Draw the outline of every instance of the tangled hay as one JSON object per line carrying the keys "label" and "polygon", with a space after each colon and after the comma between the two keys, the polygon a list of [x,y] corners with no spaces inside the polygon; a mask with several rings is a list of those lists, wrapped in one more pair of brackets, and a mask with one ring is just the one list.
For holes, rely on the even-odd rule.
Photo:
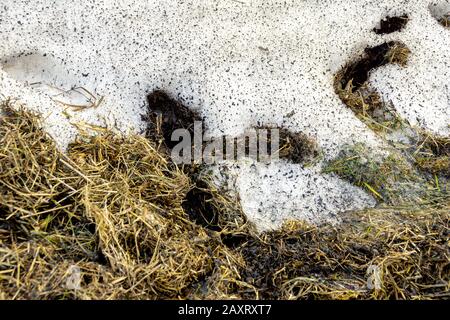
{"label": "tangled hay", "polygon": [[[121,137],[105,131],[93,137],[82,137],[70,146],[66,154],[60,152],[50,137],[42,130],[37,116],[24,111],[12,110],[7,103],[3,107],[4,114],[0,121],[0,298],[5,299],[241,299],[301,299],[305,298],[362,299],[424,299],[449,297],[450,276],[449,227],[449,197],[441,198],[439,205],[381,209],[349,214],[341,225],[310,226],[297,222],[288,223],[280,230],[258,235],[235,202],[225,196],[206,179],[201,183],[173,164],[156,143],[139,136]],[[214,210],[215,219],[198,220],[209,210]],[[202,214],[191,204],[189,194],[201,204]]]}

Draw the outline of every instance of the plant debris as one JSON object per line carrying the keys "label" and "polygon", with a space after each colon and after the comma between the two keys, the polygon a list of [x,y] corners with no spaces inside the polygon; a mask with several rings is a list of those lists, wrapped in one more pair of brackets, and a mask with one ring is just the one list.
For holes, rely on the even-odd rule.
{"label": "plant debris", "polygon": [[450,178],[450,137],[441,137],[433,135],[427,132],[422,131],[418,143],[418,145],[414,153],[416,164],[419,168],[434,175],[441,174],[449,178]]}
{"label": "plant debris", "polygon": [[[274,127],[256,127],[258,133],[261,130],[267,130],[268,134],[267,137],[267,141],[259,141],[259,144],[267,143],[268,149],[271,144],[271,133],[273,129],[277,129],[279,132],[279,150],[276,151],[280,159],[285,159],[296,164],[307,164],[315,161],[320,155],[319,148],[315,140],[303,133],[295,133],[284,128]],[[274,154],[272,150],[270,154]]]}
{"label": "plant debris", "polygon": [[[421,299],[445,298],[450,296],[449,242],[448,237],[450,224],[448,207],[441,210],[398,210],[394,209],[374,210],[347,215],[344,222],[337,227],[329,226],[312,227],[298,222],[287,223],[281,230],[264,234],[261,238],[250,241],[241,247],[241,251],[248,267],[242,271],[242,276],[259,289],[259,297],[263,299],[275,299],[279,298],[288,299]],[[372,270],[375,270],[377,280],[374,285]],[[251,294],[245,297],[251,298]]]}
{"label": "plant debris", "polygon": [[450,14],[447,14],[447,15],[441,18],[440,23],[442,25],[447,28],[450,28]]}
{"label": "plant debris", "polygon": [[386,130],[398,129],[403,123],[395,111],[394,107],[382,100],[380,94],[371,88],[367,84],[370,72],[376,68],[392,63],[398,64],[402,66],[406,65],[410,51],[404,44],[397,42],[390,42],[371,48],[366,48],[363,57],[355,62],[350,63],[346,66],[336,75],[335,82],[335,90],[342,102],[352,110],[358,118],[368,125],[371,129],[377,132],[386,132]]}
{"label": "plant debris", "polygon": [[349,64],[338,74],[336,86],[339,88],[346,88],[350,85],[353,93],[366,83],[369,77],[370,71],[390,63],[394,63],[405,66],[410,52],[408,48],[403,44],[399,42],[392,41],[373,47],[366,48],[363,57],[355,62]]}
{"label": "plant debris", "polygon": [[405,67],[410,53],[409,49],[399,42],[389,42],[373,48],[366,49],[363,58],[346,66],[337,75],[335,81],[335,90],[341,99],[355,114],[361,120],[370,128],[382,136],[393,145],[397,145],[397,141],[390,141],[391,133],[402,136],[410,142],[403,143],[404,155],[409,159],[414,159],[414,164],[420,169],[425,172],[446,177],[450,176],[449,138],[436,136],[419,128],[415,128],[397,114],[393,105],[382,100],[378,92],[369,88],[367,83],[370,71],[388,63],[395,63]]}
{"label": "plant debris", "polygon": [[[143,116],[143,120],[147,122],[146,136],[150,139],[163,142],[168,151],[174,148],[179,142],[177,141],[172,141],[172,133],[178,129],[187,129],[191,136],[192,151],[195,147],[194,130],[194,122],[202,122],[201,133],[202,137],[202,147],[203,154],[207,145],[213,141],[203,139],[203,137],[206,129],[199,114],[183,105],[179,102],[169,97],[167,93],[157,90],[147,96],[149,109],[147,114]],[[319,154],[317,143],[314,140],[303,133],[294,133],[284,128],[276,127],[256,127],[256,134],[262,130],[267,130],[267,137],[262,137],[263,141],[259,141],[255,155],[257,160],[264,161],[258,156],[262,154],[259,145],[267,144],[267,150],[268,155],[277,154],[281,159],[285,159],[295,163],[300,164],[313,161]],[[215,139],[220,142],[221,151],[225,156],[226,152],[226,143],[232,143],[234,147],[238,143],[243,143],[245,147],[243,156],[250,156],[248,141],[248,137],[244,136],[234,137],[223,136]],[[279,150],[272,150],[271,143],[271,134],[274,129],[279,130]],[[234,158],[229,160],[237,160],[238,156],[236,147],[234,149]],[[212,155],[216,154],[214,149]]]}
{"label": "plant debris", "polygon": [[360,187],[364,188],[378,200],[383,203],[391,205],[417,205],[430,202],[445,195],[449,192],[446,179],[442,179],[441,187],[437,187],[434,179],[430,179],[419,172],[415,169],[414,164],[409,161],[400,153],[393,150],[386,157],[375,157],[372,151],[363,144],[358,144],[350,146],[345,146],[340,153],[337,158],[329,162],[324,169],[324,173],[335,173],[340,177]]}

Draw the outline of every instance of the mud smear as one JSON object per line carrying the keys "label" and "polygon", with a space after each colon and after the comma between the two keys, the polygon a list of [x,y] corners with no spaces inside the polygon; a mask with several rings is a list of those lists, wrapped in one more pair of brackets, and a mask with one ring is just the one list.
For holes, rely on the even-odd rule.
{"label": "mud smear", "polygon": [[380,27],[378,28],[374,28],[373,31],[377,34],[381,35],[393,33],[399,31],[401,31],[405,27],[409,20],[409,19],[408,15],[404,14],[406,15],[392,17],[388,16],[384,19],[380,21]]}

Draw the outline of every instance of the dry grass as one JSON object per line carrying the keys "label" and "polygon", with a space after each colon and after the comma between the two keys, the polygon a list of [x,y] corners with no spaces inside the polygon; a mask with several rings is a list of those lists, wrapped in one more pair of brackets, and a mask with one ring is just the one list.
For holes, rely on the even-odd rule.
{"label": "dry grass", "polygon": [[[2,258],[2,283],[10,283],[3,288],[12,297],[16,296],[42,298],[55,298],[63,296],[64,289],[54,281],[50,282],[60,290],[56,293],[43,283],[40,291],[31,281],[41,277],[48,278],[49,273],[61,276],[65,274],[69,265],[81,263],[80,270],[88,266],[102,269],[105,264],[107,272],[114,274],[112,292],[103,292],[103,297],[113,298],[120,297],[139,298],[145,291],[145,297],[176,297],[194,281],[211,270],[212,260],[207,243],[211,241],[204,229],[189,221],[181,206],[184,197],[190,187],[190,179],[170,163],[148,140],[138,137],[127,139],[105,134],[71,145],[67,157],[58,152],[53,143],[38,127],[36,118],[22,112],[16,113],[8,109],[10,115],[2,120],[1,178],[2,246],[6,253]],[[82,285],[84,290],[76,291],[81,298],[94,297],[91,288],[96,289],[96,281],[85,277]],[[105,276],[100,277],[109,284]]]}
{"label": "dry grass", "polygon": [[414,156],[417,165],[420,169],[435,175],[441,174],[447,177],[450,177],[450,137],[446,137],[436,136],[422,130],[419,133],[420,139],[418,141],[417,146],[414,152]]}
{"label": "dry grass", "polygon": [[387,54],[386,53],[386,58],[391,65],[392,63],[397,64],[403,67],[406,67],[409,57],[411,53],[410,49],[405,45],[401,43],[395,43],[389,50]]}
{"label": "dry grass", "polygon": [[[350,214],[342,225],[313,227],[296,222],[287,223],[281,230],[257,235],[246,221],[239,207],[206,181],[200,186],[189,176],[170,162],[156,144],[141,137],[121,137],[105,132],[93,137],[80,138],[65,155],[58,151],[52,139],[42,131],[37,116],[23,111],[15,111],[4,105],[5,116],[0,119],[0,299],[113,299],[248,298],[301,299],[306,298],[417,299],[449,297],[449,197],[443,195],[431,205],[379,209]],[[199,187],[209,196],[195,199],[207,199],[217,211],[216,229],[195,222],[185,210],[187,194]]]}
{"label": "dry grass", "polygon": [[[401,149],[406,159],[413,159],[415,166],[424,172],[434,175],[448,177],[450,176],[450,139],[446,137],[440,137],[413,126],[407,121],[401,118],[392,105],[383,101],[378,92],[368,87],[367,80],[358,87],[353,86],[353,78],[347,79],[348,74],[359,75],[353,68],[360,67],[364,69],[368,64],[373,65],[372,60],[376,60],[378,65],[393,63],[405,67],[411,52],[403,43],[393,42],[374,53],[369,49],[360,61],[346,66],[335,76],[335,90],[344,104],[352,110],[358,118],[372,130],[394,147]],[[402,137],[404,142],[397,141],[393,136]],[[385,54],[381,58],[376,54]]]}
{"label": "dry grass", "polygon": [[258,274],[264,275],[253,280],[256,286],[264,289],[262,291],[267,298],[281,297],[287,299],[311,298],[326,299],[417,299],[450,297],[449,230],[448,202],[446,208],[438,209],[400,209],[372,210],[347,215],[347,219],[338,227],[325,226],[313,227],[298,223],[286,224],[282,230],[264,235],[262,243],[250,244],[242,251],[252,263],[247,272],[249,275]]}
{"label": "dry grass", "polygon": [[[364,188],[376,198],[377,200],[391,204],[398,204],[404,202],[404,199],[415,200],[418,195],[430,192],[429,189],[425,184],[425,180],[417,174],[413,167],[398,153],[392,152],[387,157],[376,157],[370,149],[363,144],[356,144],[356,145],[344,147],[338,157],[327,164],[324,170],[325,173],[335,173],[340,177],[360,187]],[[424,190],[419,190],[422,185]]]}

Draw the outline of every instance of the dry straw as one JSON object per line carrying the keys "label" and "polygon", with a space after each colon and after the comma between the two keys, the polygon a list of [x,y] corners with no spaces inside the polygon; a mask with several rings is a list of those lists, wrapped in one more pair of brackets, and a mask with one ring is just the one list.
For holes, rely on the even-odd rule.
{"label": "dry straw", "polygon": [[41,128],[38,117],[25,111],[14,111],[6,103],[3,107],[4,114],[0,121],[0,299],[106,299],[253,298],[295,299],[300,298],[421,299],[449,297],[449,199],[447,194],[431,205],[378,209],[345,215],[343,223],[337,226],[310,226],[296,222],[287,223],[281,230],[258,235],[246,220],[238,205],[207,182],[202,187],[219,215],[215,228],[194,222],[184,210],[186,195],[199,186],[185,172],[171,163],[158,145],[142,137],[120,137],[106,131],[93,137],[83,137],[70,146],[66,154],[59,152],[53,141]]}

